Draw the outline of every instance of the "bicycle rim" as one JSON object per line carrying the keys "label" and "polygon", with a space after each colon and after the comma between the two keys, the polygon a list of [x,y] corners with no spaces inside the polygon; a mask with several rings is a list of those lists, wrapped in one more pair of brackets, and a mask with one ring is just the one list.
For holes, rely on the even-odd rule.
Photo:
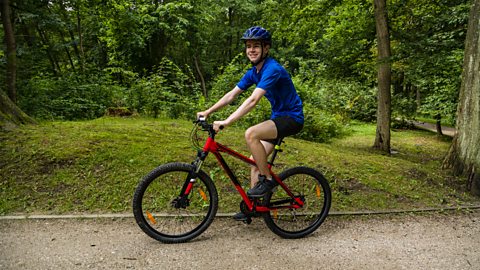
{"label": "bicycle rim", "polygon": [[143,179],[135,192],[133,206],[135,219],[142,230],[154,239],[167,243],[172,243],[185,242],[191,240],[206,230],[213,220],[218,207],[218,199],[216,190],[210,178],[203,172],[199,172],[193,187],[188,198],[188,202],[176,207],[173,205],[175,200],[179,196],[182,187],[189,173],[192,169],[192,165],[181,163],[170,163],[158,167]]}
{"label": "bicycle rim", "polygon": [[[297,209],[289,208],[282,208],[293,204],[292,200],[288,202],[290,198],[282,188],[278,187],[276,191],[267,195],[266,199],[267,203],[270,207],[276,207],[278,208],[264,214],[264,219],[268,227],[276,234],[284,238],[298,238],[303,237],[315,231],[323,222],[327,216],[330,208],[331,200],[331,193],[329,185],[327,181],[322,174],[315,170],[305,167],[296,167],[285,171],[279,175],[283,182],[287,185],[294,195],[301,199],[304,203],[303,207]],[[279,205],[277,204],[282,201],[285,202]]]}

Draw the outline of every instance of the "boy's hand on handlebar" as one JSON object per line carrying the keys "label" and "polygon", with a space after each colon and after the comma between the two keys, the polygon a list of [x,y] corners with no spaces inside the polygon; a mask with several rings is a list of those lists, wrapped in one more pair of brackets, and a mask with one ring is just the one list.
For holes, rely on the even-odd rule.
{"label": "boy's hand on handlebar", "polygon": [[205,111],[201,112],[197,112],[197,120],[201,120],[205,121],[208,115],[209,114]]}
{"label": "boy's hand on handlebar", "polygon": [[227,126],[227,122],[225,121],[214,121],[213,124],[213,128],[217,134],[220,130],[221,130]]}

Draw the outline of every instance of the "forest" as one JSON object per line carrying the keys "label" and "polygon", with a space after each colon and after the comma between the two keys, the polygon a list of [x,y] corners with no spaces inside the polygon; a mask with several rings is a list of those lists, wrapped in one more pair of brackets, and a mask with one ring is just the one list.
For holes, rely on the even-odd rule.
{"label": "forest", "polygon": [[[375,25],[372,2],[365,0],[333,1],[272,1],[142,1],[104,0],[48,1],[24,0],[13,3],[12,16],[14,20],[17,51],[17,103],[28,115],[42,119],[82,119],[102,116],[108,108],[124,108],[132,112],[150,115],[166,114],[172,117],[192,117],[195,111],[232,88],[249,65],[243,54],[242,33],[250,26],[261,25],[273,33],[273,56],[288,68],[306,102],[330,121],[353,119],[371,121],[375,119],[376,50]],[[389,10],[392,52],[393,117],[409,117],[416,112],[444,118],[448,123],[453,124],[460,85],[465,38],[471,1],[461,0],[428,1],[424,0],[394,0],[389,3]],[[5,58],[0,67],[5,70]]]}
{"label": "forest", "polygon": [[[272,56],[287,68],[305,105],[306,124],[300,138],[322,143],[342,134],[344,126],[350,121],[377,122],[378,67],[383,63],[388,63],[391,73],[389,85],[392,127],[405,125],[405,121],[422,115],[453,126],[458,122],[459,101],[469,20],[478,10],[478,0],[391,0],[387,1],[355,0],[332,1],[328,0],[207,0],[203,1],[183,0],[174,1],[164,0],[3,0],[0,59],[1,91],[27,115],[38,121],[92,119],[107,115],[133,115],[193,119],[196,112],[205,108],[234,87],[243,74],[250,66],[244,54],[244,44],[239,39],[246,28],[259,24],[273,33]],[[391,54],[380,62],[374,2],[384,2],[388,19],[388,32]],[[247,126],[269,116],[269,103],[261,103],[254,114],[249,114],[240,124]],[[234,110],[235,105],[216,115],[220,119]],[[479,141],[473,158],[479,155]],[[478,26],[471,31],[478,37]]]}

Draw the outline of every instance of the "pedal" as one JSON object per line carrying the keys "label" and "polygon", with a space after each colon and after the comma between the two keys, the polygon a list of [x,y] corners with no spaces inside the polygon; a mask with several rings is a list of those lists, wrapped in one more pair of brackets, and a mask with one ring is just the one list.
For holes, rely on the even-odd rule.
{"label": "pedal", "polygon": [[251,224],[252,220],[250,217],[247,217],[244,221],[243,219],[243,223],[247,224],[247,225]]}
{"label": "pedal", "polygon": [[245,222],[249,217],[245,215],[241,216],[237,214],[238,215],[233,216],[233,219],[236,221],[240,221]]}

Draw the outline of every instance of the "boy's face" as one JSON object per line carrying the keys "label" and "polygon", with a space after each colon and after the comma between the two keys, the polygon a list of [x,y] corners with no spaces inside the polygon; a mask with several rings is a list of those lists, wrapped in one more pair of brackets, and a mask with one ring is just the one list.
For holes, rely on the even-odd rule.
{"label": "boy's face", "polygon": [[262,44],[260,41],[254,40],[247,40],[245,44],[246,46],[246,54],[248,59],[253,63],[257,63],[265,56],[266,56],[269,50],[270,45],[265,45],[262,51]]}

